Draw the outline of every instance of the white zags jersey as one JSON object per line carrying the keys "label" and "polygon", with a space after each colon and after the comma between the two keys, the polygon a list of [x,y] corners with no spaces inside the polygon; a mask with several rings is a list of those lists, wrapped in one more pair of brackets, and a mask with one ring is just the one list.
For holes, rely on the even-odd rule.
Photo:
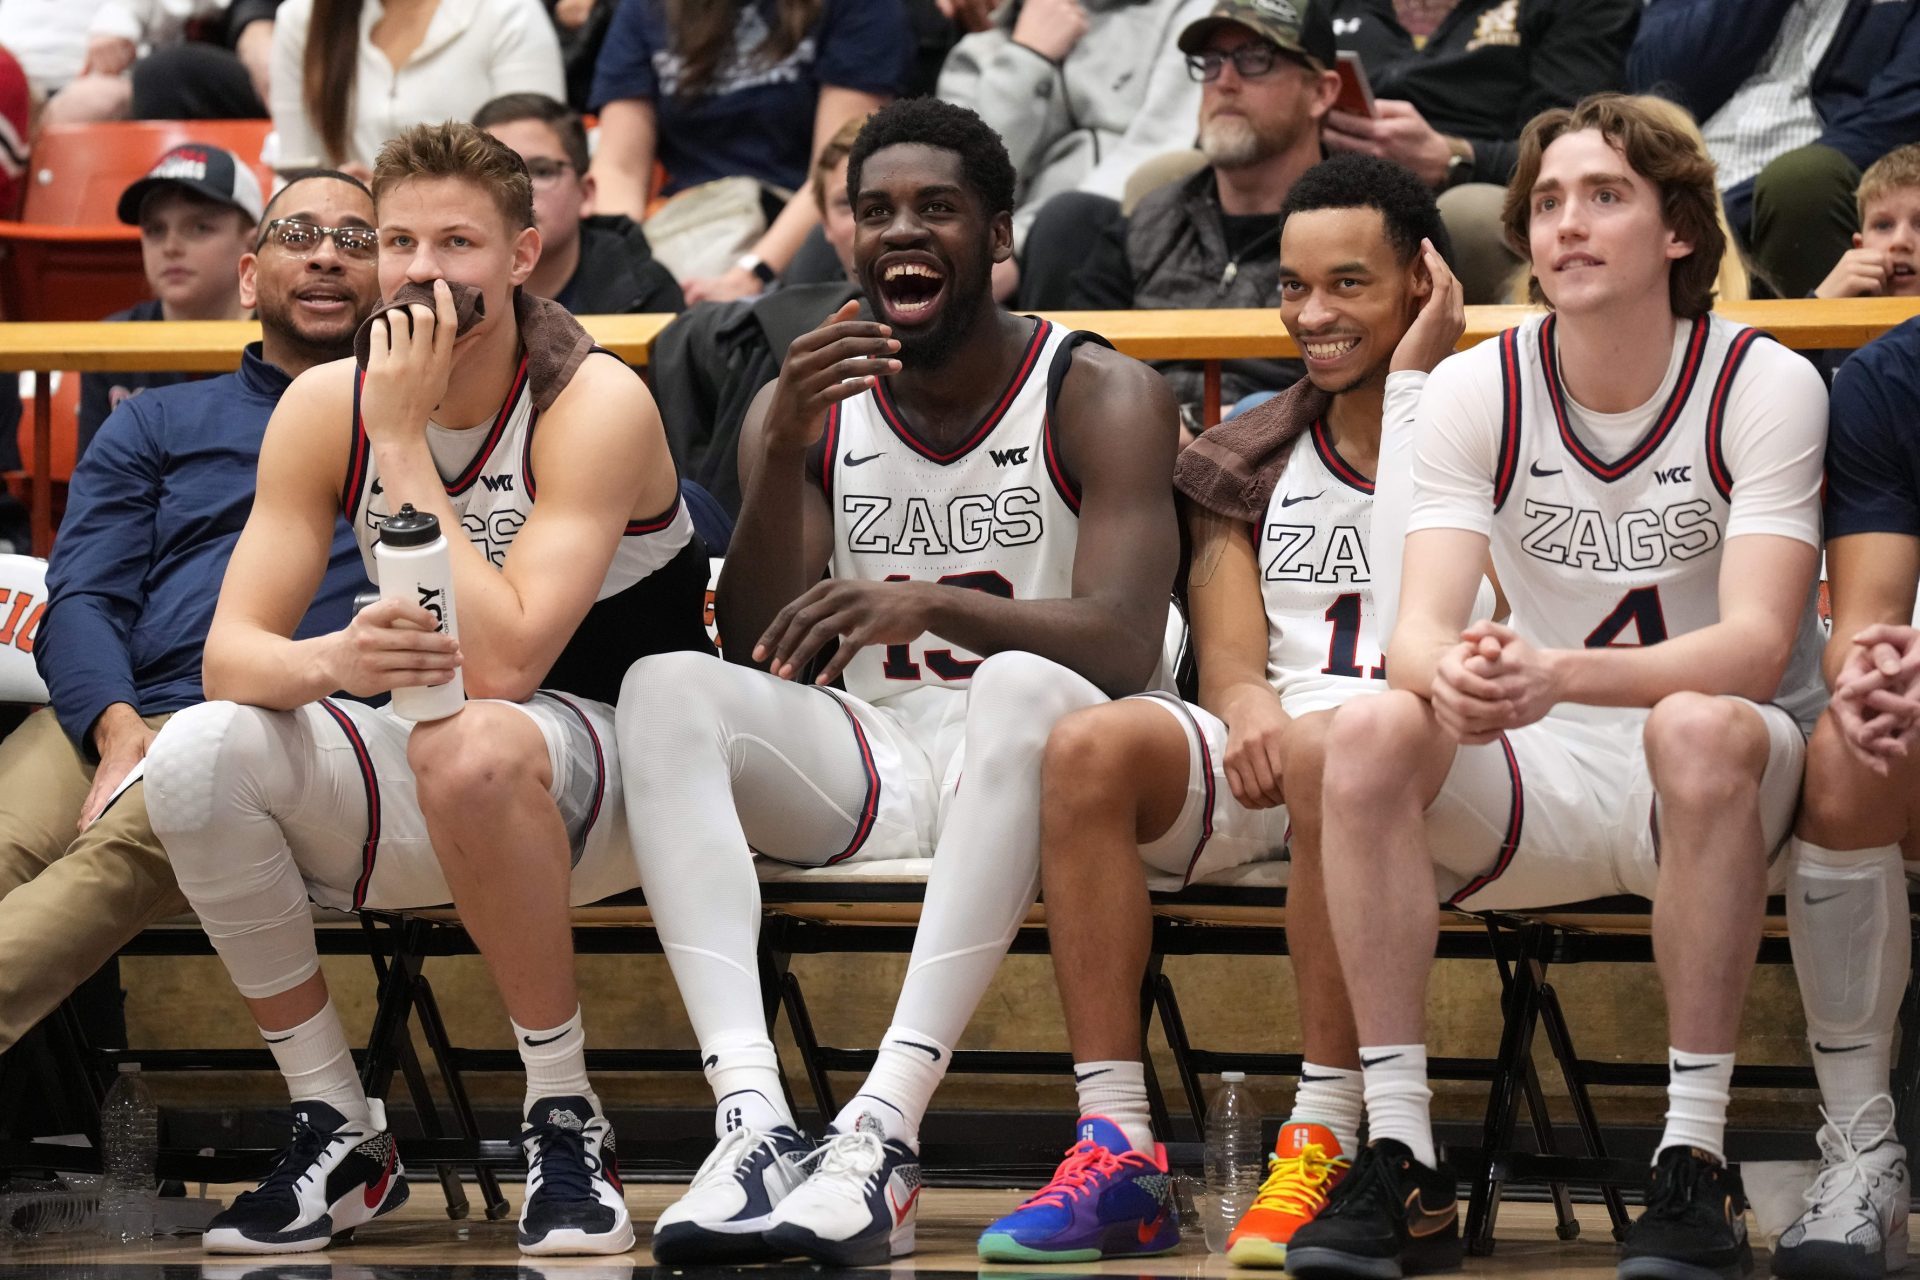
{"label": "white zags jersey", "polygon": [[[442,475],[445,493],[469,541],[498,568],[504,565],[509,548],[529,515],[536,496],[531,451],[539,415],[535,413],[524,354],[506,400],[490,427],[462,433],[479,442],[473,455],[455,476]],[[656,517],[629,522],[595,599],[604,600],[634,585],[673,558],[692,536],[691,516],[676,494],[673,505]],[[378,582],[372,549],[390,512],[360,415],[361,371],[355,380],[352,448],[342,505],[359,545],[369,578]],[[429,431],[443,431],[430,423]]]}
{"label": "white zags jersey", "polygon": [[[1085,338],[1038,319],[1015,376],[995,406],[955,450],[941,454],[918,437],[886,393],[886,382],[833,408],[822,440],[821,485],[833,514],[832,578],[868,581],[914,579],[979,590],[1019,600],[1070,597],[1078,530],[1079,494],[1058,457],[1050,431],[1050,407],[1078,341]],[[980,656],[928,633],[910,644],[865,647],[844,670],[845,689],[871,703],[922,686],[965,689]]]}
{"label": "white zags jersey", "polygon": [[[1491,554],[1518,630],[1546,648],[1648,645],[1717,623],[1719,575],[1734,483],[1723,450],[1724,411],[1741,362],[1763,333],[1713,316],[1692,321],[1675,386],[1647,433],[1616,461],[1602,460],[1586,447],[1571,425],[1556,356],[1551,314],[1498,337],[1505,407],[1495,479]],[[1825,695],[1819,671],[1820,635],[1811,599],[1777,701],[1809,727]],[[1616,718],[1614,710],[1566,704],[1555,712],[1597,721]]]}
{"label": "white zags jersey", "polygon": [[[1384,680],[1384,661],[1377,632],[1368,553],[1374,485],[1339,457],[1323,419],[1294,443],[1260,529],[1258,554],[1269,637],[1268,680],[1288,703],[1322,691],[1344,695],[1355,682]],[[1302,714],[1305,709],[1289,704],[1290,713]]]}

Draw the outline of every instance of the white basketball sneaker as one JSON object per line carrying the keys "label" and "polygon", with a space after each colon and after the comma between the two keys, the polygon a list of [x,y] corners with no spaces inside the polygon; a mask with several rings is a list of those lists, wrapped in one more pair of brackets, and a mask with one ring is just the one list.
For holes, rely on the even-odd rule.
{"label": "white basketball sneaker", "polygon": [[1830,1115],[1818,1136],[1823,1158],[1821,1172],[1805,1194],[1809,1209],[1781,1235],[1772,1255],[1773,1274],[1799,1280],[1876,1280],[1907,1265],[1910,1186],[1905,1149],[1894,1139],[1895,1109],[1892,1097],[1882,1094],[1870,1100],[1842,1127]]}
{"label": "white basketball sneaker", "polygon": [[808,1161],[815,1166],[809,1178],[775,1207],[764,1239],[779,1257],[800,1255],[838,1267],[888,1266],[890,1259],[912,1253],[921,1177],[918,1154],[898,1140],[886,1138],[879,1118],[869,1114],[860,1117],[851,1133],[831,1132]]}
{"label": "white basketball sneaker", "polygon": [[700,1167],[686,1193],[660,1215],[653,1228],[652,1251],[655,1261],[662,1266],[709,1265],[771,1260],[778,1257],[761,1238],[775,1207],[807,1179],[804,1165],[814,1147],[795,1129],[783,1125],[765,1133],[743,1125],[730,1130]]}
{"label": "white basketball sneaker", "polygon": [[209,1223],[202,1245],[210,1253],[275,1254],[319,1251],[352,1234],[354,1228],[401,1206],[408,1197],[407,1185],[380,1100],[369,1100],[370,1124],[352,1123],[324,1101],[306,1100],[293,1102],[293,1141],[272,1172],[256,1189],[245,1192]]}
{"label": "white basketball sneaker", "polygon": [[583,1096],[542,1098],[533,1105],[519,1139],[529,1165],[518,1233],[519,1251],[531,1255],[603,1255],[623,1253],[633,1248],[634,1236],[617,1169],[614,1130]]}

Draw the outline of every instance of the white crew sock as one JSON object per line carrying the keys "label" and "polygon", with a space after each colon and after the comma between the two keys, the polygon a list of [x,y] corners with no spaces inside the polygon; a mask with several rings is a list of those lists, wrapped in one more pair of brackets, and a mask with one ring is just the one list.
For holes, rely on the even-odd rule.
{"label": "white crew sock", "polygon": [[1431,1168],[1438,1166],[1430,1114],[1431,1091],[1427,1081],[1427,1056],[1424,1044],[1363,1046],[1360,1051],[1364,1092],[1364,1106],[1372,1142],[1388,1137],[1404,1143],[1419,1162]]}
{"label": "white crew sock", "polygon": [[744,1124],[762,1133],[779,1127],[798,1129],[787,1102],[776,1050],[766,1035],[730,1034],[701,1043],[704,1073],[716,1099],[715,1133],[717,1138]]}
{"label": "white crew sock", "polygon": [[1358,1135],[1364,1113],[1364,1095],[1361,1071],[1322,1065],[1303,1061],[1292,1111],[1286,1123],[1314,1123],[1329,1129],[1341,1146],[1341,1154],[1350,1159],[1357,1158],[1359,1142]]}
{"label": "white crew sock", "polygon": [[587,1077],[584,1057],[585,1039],[581,1011],[576,1007],[575,1013],[558,1027],[544,1029],[527,1028],[509,1020],[526,1075],[523,1114],[531,1114],[534,1104],[541,1099],[577,1096],[586,1098],[599,1115],[599,1104]]}
{"label": "white crew sock", "polygon": [[1106,1060],[1073,1064],[1080,1117],[1102,1116],[1120,1128],[1133,1149],[1151,1156],[1155,1145],[1151,1125],[1149,1100],[1145,1084],[1144,1063],[1138,1061]]}
{"label": "white crew sock", "polygon": [[835,1118],[831,1127],[838,1132],[851,1132],[862,1113],[878,1116],[888,1137],[918,1150],[919,1126],[952,1057],[951,1049],[926,1033],[894,1023],[883,1036],[874,1067],[862,1087]]}
{"label": "white crew sock", "polygon": [[1669,1047],[1669,1102],[1665,1130],[1655,1153],[1655,1159],[1665,1149],[1676,1146],[1697,1148],[1725,1164],[1724,1135],[1735,1055],[1695,1053]]}
{"label": "white crew sock", "polygon": [[290,1098],[296,1102],[310,1100],[325,1102],[352,1123],[366,1125],[371,1123],[368,1101],[353,1062],[350,1047],[331,999],[313,1017],[291,1029],[280,1031],[259,1029],[288,1085]]}

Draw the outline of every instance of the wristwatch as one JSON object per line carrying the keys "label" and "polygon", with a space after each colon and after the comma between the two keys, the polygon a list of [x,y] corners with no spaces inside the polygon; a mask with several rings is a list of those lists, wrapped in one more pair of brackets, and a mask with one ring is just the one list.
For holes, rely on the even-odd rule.
{"label": "wristwatch", "polygon": [[756,253],[748,252],[738,258],[733,266],[751,274],[764,285],[772,285],[777,280],[777,273],[762,259]]}
{"label": "wristwatch", "polygon": [[1446,141],[1450,154],[1441,189],[1446,190],[1473,180],[1475,176],[1476,158],[1472,144],[1465,139],[1448,136]]}

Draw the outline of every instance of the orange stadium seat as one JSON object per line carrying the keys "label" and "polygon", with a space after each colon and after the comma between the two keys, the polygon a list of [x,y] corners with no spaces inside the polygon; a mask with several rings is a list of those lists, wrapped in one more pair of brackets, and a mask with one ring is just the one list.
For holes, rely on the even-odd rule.
{"label": "orange stadium seat", "polygon": [[33,149],[20,221],[0,221],[0,312],[8,320],[95,320],[146,297],[136,230],[119,223],[115,209],[120,193],[172,146],[195,140],[227,148],[256,169],[264,189],[271,189],[272,171],[259,164],[259,155],[271,122],[259,121],[133,121],[49,127],[40,134]]}
{"label": "orange stadium seat", "polygon": [[[51,454],[52,521],[56,526],[65,506],[67,487],[77,461],[77,411],[81,378],[80,373],[69,371],[60,374],[51,398],[49,439]],[[35,439],[34,402],[29,391],[23,397],[23,409],[18,433],[19,455],[24,461],[32,458]],[[7,489],[21,502],[31,505],[29,469],[0,473]],[[13,394],[20,379],[11,374],[0,374],[0,394]]]}

